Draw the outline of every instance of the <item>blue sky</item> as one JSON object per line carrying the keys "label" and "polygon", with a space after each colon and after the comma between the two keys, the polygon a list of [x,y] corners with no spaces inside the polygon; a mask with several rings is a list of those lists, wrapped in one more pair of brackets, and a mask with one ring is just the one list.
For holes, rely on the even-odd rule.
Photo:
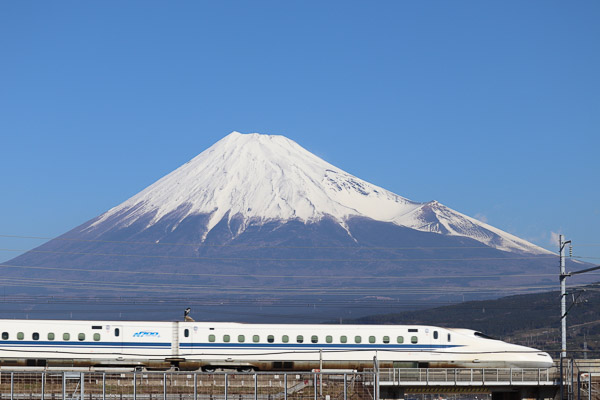
{"label": "blue sky", "polygon": [[[574,254],[600,259],[599,133],[600,121],[600,2],[594,1],[563,2],[559,1],[379,1],[375,2],[297,1],[248,2],[152,1],[54,2],[0,1],[0,131],[2,147],[0,192],[0,235],[56,236],[108,210],[181,165],[233,130],[285,135],[326,160],[355,175],[415,201],[434,200],[554,251],[552,233],[561,232],[574,241]],[[41,241],[0,238],[1,248],[32,248]],[[19,253],[0,251],[0,260],[8,260]]]}

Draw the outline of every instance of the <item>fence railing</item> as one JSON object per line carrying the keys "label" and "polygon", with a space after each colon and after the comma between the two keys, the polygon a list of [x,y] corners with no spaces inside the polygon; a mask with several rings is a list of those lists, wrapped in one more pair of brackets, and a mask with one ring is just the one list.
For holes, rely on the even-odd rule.
{"label": "fence railing", "polygon": [[377,400],[373,383],[374,377],[372,373],[213,373],[157,372],[123,372],[119,373],[103,372],[9,372],[0,371],[0,400],[169,400],[373,400]]}
{"label": "fence railing", "polygon": [[[359,372],[269,372],[241,373],[227,372],[213,373],[170,371],[166,372],[124,371],[99,372],[95,371],[57,371],[48,369],[41,371],[21,371],[0,369],[0,400],[302,400],[379,400],[380,389],[387,386],[420,387],[454,387],[542,386],[556,384],[556,371],[549,369],[412,369],[396,368]],[[589,381],[586,394],[592,392],[592,381],[589,377]],[[592,400],[591,394],[584,400]]]}
{"label": "fence railing", "polygon": [[379,381],[380,385],[395,385],[404,386],[408,385],[415,386],[423,385],[432,386],[438,385],[449,386],[482,386],[487,385],[502,386],[506,385],[513,386],[517,385],[528,386],[551,385],[555,384],[554,373],[549,369],[516,369],[512,368],[484,369],[455,368],[451,369],[424,369],[397,368],[393,369],[380,369],[379,374]]}

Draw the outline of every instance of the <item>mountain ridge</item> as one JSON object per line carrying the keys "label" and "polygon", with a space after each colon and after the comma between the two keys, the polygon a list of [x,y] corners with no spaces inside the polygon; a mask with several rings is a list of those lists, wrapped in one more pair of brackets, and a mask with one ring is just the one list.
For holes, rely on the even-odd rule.
{"label": "mountain ridge", "polygon": [[243,232],[250,223],[259,224],[274,220],[287,221],[298,219],[305,223],[317,221],[327,215],[335,220],[348,231],[346,221],[350,217],[361,216],[418,230],[442,234],[470,237],[486,245],[503,250],[539,254],[552,253],[515,236],[451,209],[436,201],[421,203],[415,202],[358,178],[330,164],[309,152],[293,141],[282,136],[232,132],[199,155],[124,202],[98,217],[87,229],[92,231],[115,215],[120,215],[119,225],[125,228],[143,216],[152,215],[146,229],[170,214],[179,213],[181,218],[173,223],[172,230],[188,216],[198,214],[209,215],[204,238],[226,214],[228,219],[238,216],[242,219],[237,234]]}

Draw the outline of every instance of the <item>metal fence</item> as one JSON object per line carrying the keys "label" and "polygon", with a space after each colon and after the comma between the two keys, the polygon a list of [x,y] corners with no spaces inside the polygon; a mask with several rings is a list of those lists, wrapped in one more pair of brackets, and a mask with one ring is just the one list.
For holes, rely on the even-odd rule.
{"label": "metal fence", "polygon": [[445,386],[482,386],[487,385],[500,386],[528,386],[555,385],[555,374],[550,369],[492,368],[485,369],[477,368],[425,369],[396,368],[398,369],[380,369],[378,378],[380,385],[388,384],[402,386],[440,385]]}
{"label": "metal fence", "polygon": [[[354,372],[253,373],[151,372],[116,371],[104,372],[87,371],[80,372],[45,369],[37,371],[0,370],[0,400],[381,400],[380,391],[387,386],[404,386],[399,390],[411,390],[410,399],[427,400],[425,394],[419,395],[419,388],[428,389],[420,393],[455,393],[469,388],[506,386],[507,387],[556,385],[559,370],[517,369],[382,369],[378,371]],[[570,400],[599,400],[600,375],[592,365],[579,368],[575,364],[563,378],[566,386],[563,398]]]}
{"label": "metal fence", "polygon": [[373,389],[373,374],[357,373],[251,373],[247,374],[239,373],[194,373],[172,372],[165,373],[137,372],[112,373],[106,372],[16,372],[0,372],[0,400],[88,400],[241,400],[375,400]]}

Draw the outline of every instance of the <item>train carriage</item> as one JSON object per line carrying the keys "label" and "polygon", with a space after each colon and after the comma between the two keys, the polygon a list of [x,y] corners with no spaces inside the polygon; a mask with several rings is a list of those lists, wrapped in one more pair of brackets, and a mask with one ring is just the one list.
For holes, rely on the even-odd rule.
{"label": "train carriage", "polygon": [[214,370],[218,368],[234,369],[242,371],[259,370],[361,369],[373,367],[375,358],[381,367],[499,368],[503,367],[546,368],[552,365],[551,357],[542,351],[493,339],[473,330],[416,325],[313,325],[291,324],[256,324],[208,322],[89,321],[16,320],[0,320],[0,366],[55,366],[124,367],[155,369]]}

